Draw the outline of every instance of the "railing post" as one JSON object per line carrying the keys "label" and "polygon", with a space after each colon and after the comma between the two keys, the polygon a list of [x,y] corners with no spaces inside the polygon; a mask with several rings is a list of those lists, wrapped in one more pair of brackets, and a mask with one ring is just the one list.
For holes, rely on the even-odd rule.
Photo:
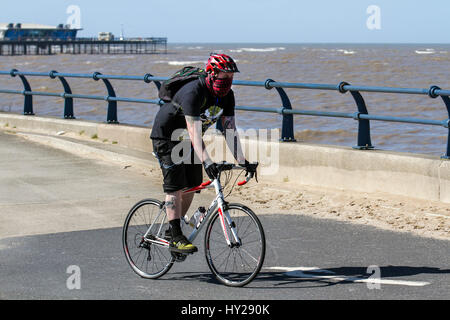
{"label": "railing post", "polygon": [[[449,118],[443,123],[445,123],[444,128],[445,126],[448,130],[448,135],[446,153],[440,157],[442,158],[440,159],[450,159],[450,100],[449,96],[446,96],[442,95],[441,97],[444,102],[446,106]],[[441,90],[441,88],[437,86],[431,86],[428,92],[428,96],[433,99],[438,97],[438,95],[434,92],[437,90]]]}
{"label": "railing post", "polygon": [[[29,83],[25,77],[26,76],[20,75],[19,75],[24,87],[23,96],[24,94],[24,109],[23,114],[26,115],[34,115],[33,108],[33,106],[32,95],[28,95],[25,93],[26,91],[30,92],[32,91]],[[10,72],[11,77],[15,77],[18,70],[13,68]]]}
{"label": "railing post", "polygon": [[[450,159],[450,115],[448,120],[447,118],[446,125],[446,127],[448,130],[447,146],[445,154],[441,156],[441,159]],[[450,114],[450,100],[448,96],[447,96],[445,97],[447,101],[446,104]],[[444,98],[444,96],[441,97]]]}
{"label": "railing post", "polygon": [[[282,108],[281,113],[283,117],[282,123],[281,136],[280,141],[287,142],[295,142],[293,124],[293,114],[285,114],[283,110],[287,109],[291,110],[292,108],[289,98],[283,88],[275,87],[282,101]],[[267,79],[264,85],[267,90],[274,88],[269,84],[276,81],[271,79]]]}
{"label": "railing post", "polygon": [[[371,142],[370,129],[370,124],[369,120],[360,118],[360,114],[368,114],[365,102],[361,94],[357,91],[352,91],[350,92],[356,103],[359,111],[355,113],[354,118],[356,120],[358,120],[358,132],[357,145],[352,148],[362,150],[374,149]],[[338,84],[338,91],[344,95],[348,90],[343,87],[350,84],[346,82],[342,82]]]}
{"label": "railing post", "polygon": [[[156,86],[158,93],[161,87],[161,83],[158,81],[154,81],[148,78],[153,77],[153,75],[149,73],[148,73],[144,75],[144,82],[147,83],[153,82]],[[164,104],[164,100],[163,102],[160,98],[158,106],[159,105],[160,106]]]}
{"label": "railing post", "polygon": [[159,81],[153,81],[148,78],[153,77],[153,75],[148,73],[144,75],[144,82],[148,83],[153,82],[157,88],[158,92],[160,90],[161,84]]}
{"label": "railing post", "polygon": [[74,113],[73,110],[73,98],[71,97],[67,97],[66,94],[72,94],[71,88],[70,87],[68,83],[63,76],[58,76],[54,75],[58,73],[58,72],[54,70],[53,70],[49,72],[49,77],[52,79],[58,78],[62,84],[64,89],[64,94],[60,95],[64,98],[65,103],[64,104],[64,118],[67,119],[75,119]]}
{"label": "railing post", "polygon": [[[111,84],[108,79],[103,79],[102,77],[102,80],[106,87],[108,92],[108,96],[104,99],[109,102],[108,103],[107,118],[107,123],[115,124],[119,123],[117,119],[117,101],[111,100],[108,98],[112,97],[116,97],[115,91],[114,90]],[[92,77],[95,81],[99,80],[98,76],[102,74],[99,72],[94,72]]]}

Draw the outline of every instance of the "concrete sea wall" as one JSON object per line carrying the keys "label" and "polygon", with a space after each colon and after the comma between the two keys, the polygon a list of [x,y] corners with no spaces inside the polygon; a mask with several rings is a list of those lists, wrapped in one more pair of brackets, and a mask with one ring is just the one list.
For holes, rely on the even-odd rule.
{"label": "concrete sea wall", "polygon": [[[249,153],[249,150],[259,150],[264,154],[270,154],[271,163],[261,161],[260,178],[269,181],[288,181],[300,184],[362,192],[383,192],[417,198],[450,203],[450,161],[441,159],[437,156],[403,153],[379,150],[355,150],[349,147],[344,147],[308,144],[301,142],[294,142],[284,143],[276,141],[259,141],[255,139],[242,139],[244,149]],[[104,140],[130,149],[149,153],[149,159],[154,158],[150,155],[152,147],[149,137],[151,129],[143,127],[119,124],[111,124],[74,120],[68,120],[46,117],[28,116],[6,113],[0,113],[0,127],[52,135],[63,132],[73,137],[97,137],[99,141]],[[215,139],[216,143],[222,144],[223,140]]]}

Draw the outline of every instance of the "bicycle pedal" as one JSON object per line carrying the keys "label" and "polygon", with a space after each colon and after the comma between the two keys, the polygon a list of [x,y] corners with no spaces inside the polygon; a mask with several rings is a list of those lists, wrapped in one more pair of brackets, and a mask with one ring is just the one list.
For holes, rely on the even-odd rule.
{"label": "bicycle pedal", "polygon": [[181,262],[185,261],[186,257],[187,259],[187,254],[183,254],[174,252],[172,252],[172,256],[174,257],[176,262]]}
{"label": "bicycle pedal", "polygon": [[170,241],[172,238],[171,230],[169,229],[167,229],[164,234],[164,237],[163,237],[166,241]]}

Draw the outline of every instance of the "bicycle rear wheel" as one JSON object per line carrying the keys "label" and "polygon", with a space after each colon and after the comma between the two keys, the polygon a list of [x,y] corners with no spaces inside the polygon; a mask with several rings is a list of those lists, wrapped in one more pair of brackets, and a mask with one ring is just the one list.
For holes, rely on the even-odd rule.
{"label": "bicycle rear wheel", "polygon": [[[172,266],[175,260],[168,249],[168,241],[166,246],[161,240],[156,243],[149,240],[164,239],[165,231],[169,228],[166,217],[166,213],[160,201],[153,199],[146,199],[135,204],[128,214],[125,221],[122,234],[122,240],[125,256],[133,271],[144,278],[155,279],[160,277],[167,273]],[[149,229],[151,231],[144,237]]]}
{"label": "bicycle rear wheel", "polygon": [[227,222],[225,222],[228,234],[235,245],[230,246],[226,242],[222,226],[219,212],[215,213],[210,220],[207,227],[205,235],[205,253],[207,262],[210,269],[217,279],[222,283],[228,286],[239,287],[244,286],[251,282],[259,272],[263,264],[265,255],[265,248],[266,248],[264,231],[260,222],[256,215],[251,209],[239,204],[228,204],[228,212],[231,218],[234,223],[237,234],[241,241],[241,245],[236,245],[233,238],[230,227]]}

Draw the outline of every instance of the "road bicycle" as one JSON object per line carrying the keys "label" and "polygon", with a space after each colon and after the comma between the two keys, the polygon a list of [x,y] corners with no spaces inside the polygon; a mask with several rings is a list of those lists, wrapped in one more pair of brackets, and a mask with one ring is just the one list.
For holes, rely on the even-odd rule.
{"label": "road bicycle", "polygon": [[[214,187],[216,196],[210,205],[194,224],[188,239],[192,243],[203,227],[207,225],[204,237],[205,256],[209,268],[218,281],[227,286],[239,287],[247,285],[256,277],[263,265],[266,247],[264,230],[256,214],[249,208],[241,204],[226,202],[220,179],[221,175],[226,175],[225,187],[231,180],[231,169],[241,169],[243,173],[243,167],[224,162],[218,164],[219,174],[216,179],[204,182],[199,186],[183,191],[186,193],[197,192],[204,189]],[[125,220],[122,236],[123,247],[127,261],[136,274],[144,278],[156,279],[167,273],[175,262],[184,262],[187,255],[170,251],[167,231],[169,227],[166,212],[165,202],[154,199],[144,199],[135,204],[129,212]],[[238,182],[239,187],[244,185],[253,177],[253,173],[247,173],[245,180]],[[182,221],[183,229],[187,229],[188,221],[184,217]],[[227,195],[231,193],[235,184]]]}

